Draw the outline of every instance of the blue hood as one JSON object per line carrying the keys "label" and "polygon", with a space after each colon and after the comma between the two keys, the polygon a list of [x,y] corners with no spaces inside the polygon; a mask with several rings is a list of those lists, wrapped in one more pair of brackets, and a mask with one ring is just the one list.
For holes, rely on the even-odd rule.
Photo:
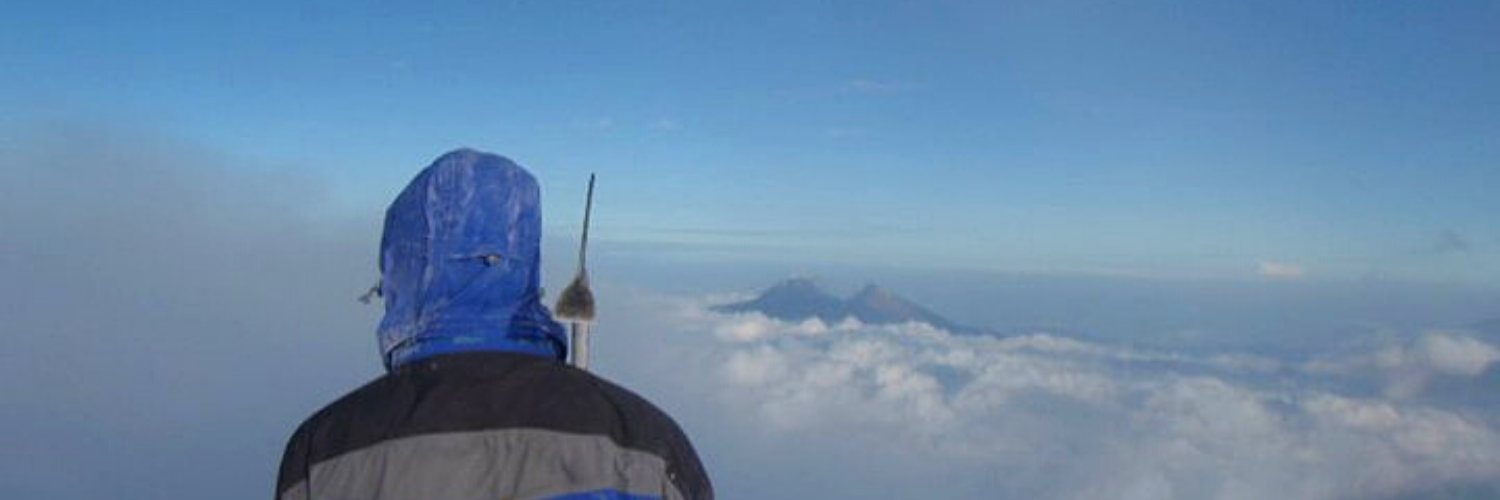
{"label": "blue hood", "polygon": [[564,330],[540,301],[540,257],[541,218],[539,185],[530,173],[505,157],[464,149],[445,154],[418,175],[393,202],[386,212],[380,257],[382,280],[380,287],[386,310],[377,332],[382,356],[388,369],[437,354],[473,351],[511,351],[563,359],[567,349]]}

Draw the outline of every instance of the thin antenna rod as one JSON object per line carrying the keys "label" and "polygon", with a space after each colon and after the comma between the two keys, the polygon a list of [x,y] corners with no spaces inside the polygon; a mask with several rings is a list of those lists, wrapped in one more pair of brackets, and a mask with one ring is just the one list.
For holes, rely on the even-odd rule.
{"label": "thin antenna rod", "polygon": [[595,174],[591,172],[589,180],[586,198],[585,216],[583,222],[583,227],[578,260],[578,273],[586,273],[586,251],[588,240],[592,202],[595,180]]}
{"label": "thin antenna rod", "polygon": [[595,180],[595,175],[591,172],[587,193],[584,219],[578,259],[578,270],[573,280],[561,293],[554,309],[556,318],[569,322],[571,331],[572,357],[572,365],[586,371],[589,365],[590,329],[596,315],[594,298],[589,286],[589,281],[586,266],[586,254]]}

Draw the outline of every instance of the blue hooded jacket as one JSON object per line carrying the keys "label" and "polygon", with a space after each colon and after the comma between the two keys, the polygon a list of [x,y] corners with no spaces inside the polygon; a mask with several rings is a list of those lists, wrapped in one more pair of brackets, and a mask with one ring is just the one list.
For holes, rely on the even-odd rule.
{"label": "blue hooded jacket", "polygon": [[539,185],[529,172],[505,157],[462,148],[443,155],[421,172],[400,194],[386,212],[380,256],[381,289],[386,311],[378,329],[379,345],[387,370],[437,354],[473,351],[509,351],[563,359],[567,350],[565,331],[541,302],[540,279],[541,215]]}
{"label": "blue hooded jacket", "polygon": [[387,210],[380,256],[386,313],[378,329],[379,344],[388,372],[319,410],[301,424],[289,440],[277,475],[276,500],[351,498],[371,500],[531,498],[541,500],[714,500],[711,483],[686,435],[668,415],[643,398],[596,375],[558,362],[568,352],[563,330],[541,303],[539,268],[541,224],[538,183],[529,173],[504,157],[460,149],[440,157],[412,181]]}

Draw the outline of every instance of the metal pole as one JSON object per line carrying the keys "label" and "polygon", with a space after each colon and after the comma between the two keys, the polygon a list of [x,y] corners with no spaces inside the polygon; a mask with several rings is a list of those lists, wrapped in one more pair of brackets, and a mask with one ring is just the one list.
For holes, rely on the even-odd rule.
{"label": "metal pole", "polygon": [[564,290],[558,300],[554,309],[557,318],[570,323],[571,364],[587,371],[589,364],[591,325],[595,318],[595,303],[589,284],[586,262],[586,254],[592,205],[592,200],[595,177],[592,173],[589,179],[582,233],[579,250],[577,271],[573,280]]}
{"label": "metal pole", "polygon": [[595,175],[591,173],[589,179],[586,196],[586,204],[579,250],[577,272],[579,274],[586,274],[586,253],[588,241],[593,195],[595,180]]}
{"label": "metal pole", "polygon": [[587,323],[577,322],[571,322],[572,347],[573,345],[571,364],[580,369],[587,371],[589,368],[590,341],[591,325]]}

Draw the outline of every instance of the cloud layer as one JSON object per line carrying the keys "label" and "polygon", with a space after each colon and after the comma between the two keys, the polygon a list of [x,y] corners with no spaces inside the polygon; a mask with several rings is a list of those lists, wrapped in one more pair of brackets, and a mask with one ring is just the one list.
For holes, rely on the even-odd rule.
{"label": "cloud layer", "polygon": [[[953,335],[922,324],[866,325],[850,319],[832,326],[815,319],[797,323],[780,322],[755,313],[727,315],[707,312],[699,300],[657,303],[651,308],[675,311],[663,324],[676,326],[681,337],[692,339],[681,359],[698,359],[695,392],[718,395],[716,403],[733,425],[754,429],[755,440],[798,447],[786,466],[824,474],[890,481],[897,492],[903,475],[910,484],[944,484],[928,498],[1030,498],[1253,499],[1418,498],[1500,491],[1500,439],[1491,417],[1461,408],[1407,402],[1409,394],[1367,395],[1344,389],[1346,378],[1388,380],[1413,371],[1428,377],[1477,378],[1499,359],[1495,347],[1459,332],[1429,333],[1409,343],[1303,363],[1239,354],[1186,354],[1128,349],[1040,333],[1006,338]],[[840,451],[851,447],[887,458],[872,461]]]}
{"label": "cloud layer", "polygon": [[327,195],[314,179],[291,172],[271,173],[233,157],[153,135],[85,125],[38,126],[9,136],[0,151],[0,258],[0,300],[7,345],[0,356],[0,487],[14,498],[71,498],[168,499],[213,494],[225,498],[263,498],[270,492],[285,439],[303,417],[379,372],[372,333],[375,308],[359,305],[353,298],[377,276],[373,263],[375,216],[352,221],[314,217]]}

